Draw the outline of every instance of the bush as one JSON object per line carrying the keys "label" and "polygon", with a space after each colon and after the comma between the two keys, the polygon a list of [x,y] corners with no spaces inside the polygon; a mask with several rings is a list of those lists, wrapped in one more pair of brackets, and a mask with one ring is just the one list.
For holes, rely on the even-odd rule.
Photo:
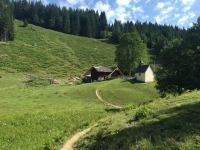
{"label": "bush", "polygon": [[122,111],[128,111],[136,108],[136,104],[132,103],[130,103],[126,105],[122,108]]}
{"label": "bush", "polygon": [[135,120],[137,120],[147,117],[149,113],[149,110],[147,106],[145,104],[144,106],[137,110],[137,111],[135,115]]}

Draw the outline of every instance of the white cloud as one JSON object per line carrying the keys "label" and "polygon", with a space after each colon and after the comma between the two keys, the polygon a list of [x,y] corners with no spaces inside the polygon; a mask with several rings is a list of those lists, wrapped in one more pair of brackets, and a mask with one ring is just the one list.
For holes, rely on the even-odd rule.
{"label": "white cloud", "polygon": [[127,21],[125,20],[130,20],[131,18],[131,16],[130,11],[127,11],[126,8],[125,8],[121,6],[120,5],[117,9],[116,7],[115,13],[115,17],[116,19],[121,21],[123,23]]}
{"label": "white cloud", "polygon": [[178,18],[180,15],[181,14],[174,14],[174,17]]}
{"label": "white cloud", "polygon": [[98,1],[98,3],[97,1],[94,7],[94,10],[103,11],[107,12],[110,8],[110,5],[106,3],[107,4],[103,4],[102,1]]}
{"label": "white cloud", "polygon": [[189,13],[189,18],[194,18],[196,15],[192,12]]}
{"label": "white cloud", "polygon": [[183,5],[189,5],[190,6],[194,4],[195,0],[181,0]]}
{"label": "white cloud", "polygon": [[143,13],[145,11],[141,8],[143,7],[135,7],[135,5],[132,9],[134,13],[141,12],[139,13]]}
{"label": "white cloud", "polygon": [[156,7],[156,8],[160,9],[164,7],[164,3],[160,2],[159,2]]}
{"label": "white cloud", "polygon": [[160,23],[164,20],[169,18],[170,17],[167,13],[167,15],[162,15],[164,16],[159,15],[155,17],[155,21],[158,23]]}
{"label": "white cloud", "polygon": [[189,27],[192,27],[193,25],[192,21],[189,25]]}
{"label": "white cloud", "polygon": [[89,8],[88,6],[84,5],[83,5],[78,8],[85,10]]}
{"label": "white cloud", "polygon": [[185,22],[189,17],[187,14],[186,16],[182,16],[178,21],[178,25],[182,25],[183,26]]}
{"label": "white cloud", "polygon": [[112,17],[114,22],[115,17],[114,19],[115,15],[115,11],[113,10],[109,10],[106,14],[106,16],[108,20],[112,20]]}
{"label": "white cloud", "polygon": [[125,7],[129,6],[129,5],[131,1],[132,0],[117,0],[116,3],[120,6],[127,6]]}
{"label": "white cloud", "polygon": [[49,3],[49,1],[47,0],[42,0],[42,1],[44,5],[48,5]]}
{"label": "white cloud", "polygon": [[155,8],[156,9],[161,9],[165,7],[166,6],[172,4],[169,2],[164,3],[162,2],[158,2]]}
{"label": "white cloud", "polygon": [[171,12],[174,8],[175,7],[168,7],[168,8],[161,11],[161,15],[162,13],[163,15]]}
{"label": "white cloud", "polygon": [[191,6],[187,6],[182,9],[183,12],[188,12],[186,11],[190,10]]}

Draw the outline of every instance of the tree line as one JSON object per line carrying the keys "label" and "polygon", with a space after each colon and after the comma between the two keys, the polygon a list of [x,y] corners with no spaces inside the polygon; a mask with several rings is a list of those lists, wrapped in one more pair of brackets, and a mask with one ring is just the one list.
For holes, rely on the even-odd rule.
{"label": "tree line", "polygon": [[187,30],[184,28],[182,29],[177,26],[167,25],[160,25],[155,22],[155,24],[154,24],[150,22],[146,22],[140,23],[142,22],[136,21],[134,24],[132,21],[128,21],[124,23],[120,23],[122,22],[120,21],[115,20],[113,24],[108,26],[108,30],[112,32],[112,40],[113,38],[114,42],[119,43],[121,38],[123,34],[128,33],[137,32],[140,36],[141,38],[147,46],[147,48],[152,49],[154,49],[155,54],[158,56],[160,52],[161,49],[168,43],[172,40],[176,38],[183,38],[185,35]]}
{"label": "tree line", "polygon": [[58,6],[54,4],[43,5],[40,1],[33,2],[29,2],[26,0],[18,0],[14,1],[14,15],[16,19],[20,20],[24,20],[26,19],[29,23],[46,28],[65,33],[70,34],[94,38],[104,38],[106,37],[107,25],[107,21],[106,17],[105,12],[100,12],[92,10],[75,9],[69,8],[68,9],[65,7],[61,8]]}

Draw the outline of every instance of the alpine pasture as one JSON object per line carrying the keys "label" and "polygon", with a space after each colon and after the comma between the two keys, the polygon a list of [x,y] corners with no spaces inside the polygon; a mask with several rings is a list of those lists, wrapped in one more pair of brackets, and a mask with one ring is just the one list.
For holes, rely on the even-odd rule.
{"label": "alpine pasture", "polygon": [[[93,124],[102,118],[107,117],[115,113],[111,110],[114,108],[105,105],[99,100],[95,94],[97,88],[104,100],[109,102],[122,101],[121,97],[115,97],[119,89],[135,88],[138,83],[132,83],[130,79],[119,79],[102,82],[68,86],[68,78],[81,75],[93,65],[99,65],[114,66],[114,53],[116,45],[111,44],[105,40],[105,41],[69,35],[41,28],[30,24],[27,28],[21,27],[22,22],[15,20],[16,37],[14,42],[0,43],[0,74],[3,78],[0,78],[0,125],[1,129],[0,138],[0,149],[60,149],[68,138],[77,132],[80,131]],[[50,85],[45,81],[33,81],[25,76],[31,74],[38,77],[48,77],[57,79],[62,84],[56,85]],[[125,93],[128,93],[127,100],[117,104],[123,107],[130,103],[137,105],[141,105],[139,96],[136,102],[132,97],[135,95],[133,91],[129,90]],[[158,96],[156,89],[152,90],[155,94],[149,98],[142,100],[142,103],[146,101],[152,100]],[[113,87],[112,93],[106,93],[103,87],[108,88]],[[155,83],[152,83],[151,89]],[[147,87],[150,85],[141,85]]]}

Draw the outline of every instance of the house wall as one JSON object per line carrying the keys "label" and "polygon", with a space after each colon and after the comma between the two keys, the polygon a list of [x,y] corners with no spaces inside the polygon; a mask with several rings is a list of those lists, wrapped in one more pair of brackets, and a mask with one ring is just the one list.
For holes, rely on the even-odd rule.
{"label": "house wall", "polygon": [[148,68],[145,73],[145,78],[144,82],[153,82],[154,80],[154,75],[152,70],[151,67],[148,67]]}
{"label": "house wall", "polygon": [[145,73],[135,73],[136,80],[145,82]]}

